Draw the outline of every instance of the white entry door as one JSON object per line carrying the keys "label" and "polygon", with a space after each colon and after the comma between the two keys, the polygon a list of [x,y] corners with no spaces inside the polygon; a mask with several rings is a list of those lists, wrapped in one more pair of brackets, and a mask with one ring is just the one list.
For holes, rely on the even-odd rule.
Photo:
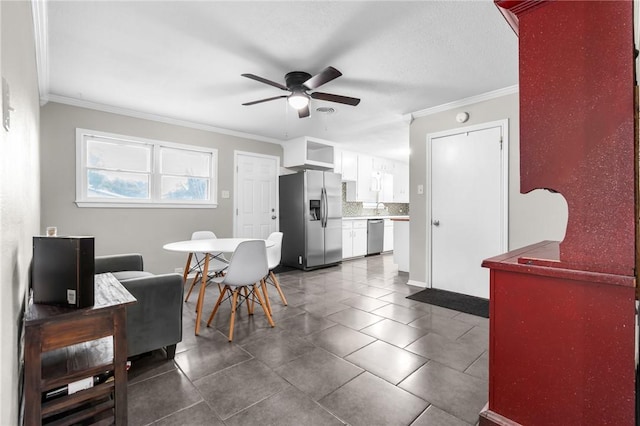
{"label": "white entry door", "polygon": [[506,252],[507,189],[506,160],[502,145],[503,126],[495,125],[491,127],[454,133],[431,138],[431,287],[489,299],[489,271],[481,266],[482,260]]}
{"label": "white entry door", "polygon": [[236,171],[236,185],[235,198],[236,204],[235,229],[234,236],[240,238],[267,238],[270,233],[278,230],[278,196],[277,192],[278,180],[279,158],[271,156],[235,151]]}

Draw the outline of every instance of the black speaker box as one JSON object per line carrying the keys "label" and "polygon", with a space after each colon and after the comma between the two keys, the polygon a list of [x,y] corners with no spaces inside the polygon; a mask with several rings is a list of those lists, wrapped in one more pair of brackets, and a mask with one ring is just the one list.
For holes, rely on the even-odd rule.
{"label": "black speaker box", "polygon": [[94,276],[95,272],[94,237],[82,236],[54,237],[34,236],[33,241],[33,253],[31,279],[34,303],[52,304],[78,308],[94,306]]}

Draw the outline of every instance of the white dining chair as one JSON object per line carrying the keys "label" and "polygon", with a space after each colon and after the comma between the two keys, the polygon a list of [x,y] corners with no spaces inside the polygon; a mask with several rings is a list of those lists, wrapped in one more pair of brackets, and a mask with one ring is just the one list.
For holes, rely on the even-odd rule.
{"label": "white dining chair", "polygon": [[[212,253],[210,256],[208,268],[208,281],[211,278],[223,275],[229,263],[222,253]],[[192,267],[190,265],[189,273],[195,272],[195,276],[191,283],[190,287],[185,298],[185,302],[187,302],[193,290],[193,289],[201,278],[206,254],[205,253],[195,252],[192,258],[195,262]],[[192,233],[191,240],[213,239],[217,238],[214,232],[210,231],[196,231]]]}
{"label": "white dining chair", "polygon": [[228,339],[230,343],[233,339],[236,310],[242,303],[246,303],[249,315],[253,314],[256,299],[261,306],[271,327],[275,326],[267,305],[260,291],[260,284],[265,289],[264,278],[268,274],[267,254],[264,240],[252,240],[240,243],[234,253],[224,276],[214,277],[212,281],[218,283],[222,289],[207,323],[207,327],[209,327],[221,303],[227,298],[231,298],[231,313]]}
{"label": "white dining chair", "polygon": [[[278,280],[273,270],[280,264],[281,258],[283,234],[282,232],[274,232],[269,235],[267,239],[276,243],[272,246],[267,248],[267,255],[269,272],[264,280],[268,283],[274,286],[278,292],[282,302],[286,307],[288,304],[286,298],[281,288]],[[264,296],[268,299],[268,293]]]}

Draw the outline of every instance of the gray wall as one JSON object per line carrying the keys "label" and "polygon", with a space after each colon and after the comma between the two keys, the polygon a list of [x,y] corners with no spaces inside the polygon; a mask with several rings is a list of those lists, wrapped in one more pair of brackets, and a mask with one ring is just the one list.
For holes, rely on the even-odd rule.
{"label": "gray wall", "polygon": [[23,346],[20,342],[24,304],[28,282],[28,269],[32,253],[32,236],[38,233],[40,222],[39,164],[39,101],[35,57],[35,46],[31,2],[10,2],[2,1],[0,5],[1,48],[0,52],[1,72],[10,87],[10,105],[15,109],[11,114],[11,129],[7,132],[0,126],[0,304],[0,379],[0,425],[19,425],[19,383],[21,379],[22,353]]}
{"label": "gray wall", "polygon": [[[95,235],[96,254],[108,254],[138,252],[143,254],[146,270],[157,273],[173,272],[176,267],[182,267],[186,259],[185,255],[165,251],[161,248],[165,243],[189,239],[194,230],[212,230],[219,237],[233,237],[233,179],[234,149],[282,157],[282,146],[274,144],[110,113],[49,102],[41,110],[41,133],[42,147],[41,162],[42,224],[41,233],[48,226],[57,226],[59,235]],[[75,128],[83,128],[145,138],[218,148],[218,209],[120,208],[78,208],[75,203]],[[222,199],[220,194],[223,189],[231,192],[230,199]]]}
{"label": "gray wall", "polygon": [[[504,119],[509,120],[509,251],[544,240],[554,240],[561,241],[564,237],[567,219],[567,205],[561,194],[554,194],[541,190],[536,190],[529,194],[519,194],[519,99],[516,93],[414,119],[410,129],[410,145],[411,149],[410,166],[410,202],[411,210],[410,233],[410,280],[425,284],[429,275],[429,262],[426,258],[427,216],[426,206],[430,191],[426,186],[427,169],[426,160],[426,134]],[[457,113],[467,111],[471,117],[465,124],[459,124],[454,120]],[[424,194],[419,195],[416,188],[420,184],[425,185]]]}

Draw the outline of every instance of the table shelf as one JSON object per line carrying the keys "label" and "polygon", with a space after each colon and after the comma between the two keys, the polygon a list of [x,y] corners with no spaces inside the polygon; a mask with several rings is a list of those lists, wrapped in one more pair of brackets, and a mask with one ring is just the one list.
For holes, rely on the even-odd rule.
{"label": "table shelf", "polygon": [[[126,306],[137,301],[111,274],[101,274],[95,276],[95,304],[91,307],[78,309],[29,303],[25,315],[25,425],[51,424],[56,425],[71,425],[87,419],[104,420],[109,424],[127,425],[126,373]],[[77,392],[42,402],[42,393],[82,379],[102,374],[112,370],[114,379]]]}
{"label": "table shelf", "polygon": [[113,354],[113,344],[111,336],[47,352],[42,355],[42,372],[41,387],[44,392],[81,379],[98,375],[110,371],[114,371]]}

